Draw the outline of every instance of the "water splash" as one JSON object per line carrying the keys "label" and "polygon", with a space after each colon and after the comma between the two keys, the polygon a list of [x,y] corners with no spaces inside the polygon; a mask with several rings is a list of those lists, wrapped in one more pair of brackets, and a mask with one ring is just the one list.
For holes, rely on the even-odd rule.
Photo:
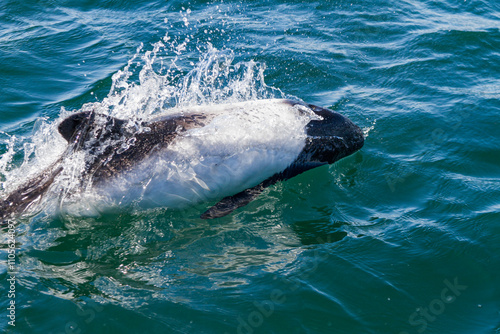
{"label": "water splash", "polygon": [[[160,41],[153,45],[153,50],[143,52],[141,47],[123,70],[118,71],[112,78],[113,82],[110,92],[100,105],[112,110],[113,117],[144,117],[176,107],[210,104],[230,103],[285,96],[277,89],[267,86],[264,81],[264,75],[265,65],[252,60],[245,62],[236,62],[233,50],[218,50],[209,43],[204,46],[195,46],[199,56],[196,64],[191,62],[187,65],[182,58],[182,52],[193,53],[185,48],[186,40],[180,44],[181,48],[173,42],[166,44]],[[135,62],[139,57],[141,62]],[[133,81],[136,76],[138,81]]]}

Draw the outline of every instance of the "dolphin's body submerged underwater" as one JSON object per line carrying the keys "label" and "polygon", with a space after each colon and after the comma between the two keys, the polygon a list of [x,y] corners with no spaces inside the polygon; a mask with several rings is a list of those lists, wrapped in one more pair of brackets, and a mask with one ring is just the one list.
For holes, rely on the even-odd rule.
{"label": "dolphin's body submerged underwater", "polygon": [[[141,208],[162,207],[177,208],[190,204],[223,198],[200,216],[205,219],[222,217],[247,204],[255,198],[267,187],[324,164],[331,164],[357,151],[363,146],[364,138],[361,129],[347,118],[331,110],[292,100],[272,99],[179,109],[164,116],[157,116],[150,120],[135,123],[88,111],[73,114],[62,121],[58,127],[59,132],[69,145],[62,157],[37,176],[27,181],[0,201],[0,219],[8,219],[21,213],[40,201],[50,188],[58,187],[57,179],[62,177],[67,167],[65,160],[76,154],[84,155],[84,166],[78,178],[82,188],[96,194],[94,202],[79,204],[91,206],[99,212],[107,208],[133,204]],[[59,193],[52,189],[51,194]]]}

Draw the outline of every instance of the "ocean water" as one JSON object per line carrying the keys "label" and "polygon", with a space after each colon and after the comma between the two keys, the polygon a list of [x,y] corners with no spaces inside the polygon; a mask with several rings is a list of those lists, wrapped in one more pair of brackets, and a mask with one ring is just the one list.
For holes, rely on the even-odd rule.
{"label": "ocean water", "polygon": [[[70,113],[91,108],[125,118],[145,117],[176,106],[222,103],[288,96],[339,111],[362,127],[367,137],[362,150],[330,166],[318,168],[271,187],[249,205],[224,218],[205,222],[198,215],[213,203],[204,203],[181,210],[160,209],[116,212],[93,217],[65,214],[22,217],[16,223],[14,273],[7,266],[10,243],[6,227],[1,230],[0,295],[0,332],[17,333],[500,333],[500,3],[492,0],[314,1],[257,0],[253,1],[1,1],[0,6],[0,188],[2,195],[55,160],[65,149],[56,129],[58,122]],[[14,300],[15,311],[7,309]]]}

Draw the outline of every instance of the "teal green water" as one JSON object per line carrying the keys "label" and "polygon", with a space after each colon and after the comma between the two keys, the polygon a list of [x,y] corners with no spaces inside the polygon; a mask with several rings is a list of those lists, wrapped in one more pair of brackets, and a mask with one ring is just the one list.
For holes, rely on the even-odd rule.
{"label": "teal green water", "polygon": [[[113,74],[128,68],[126,83],[140,85],[143,98],[129,112],[174,105],[184,98],[182,84],[191,70],[213,75],[216,68],[200,72],[207,54],[229,60],[231,73],[203,77],[204,89],[197,99],[222,102],[231,98],[260,98],[284,94],[339,111],[361,126],[368,135],[363,150],[333,165],[319,168],[272,187],[251,204],[220,220],[204,221],[197,217],[211,203],[204,203],[185,210],[163,210],[118,213],[92,218],[67,215],[24,218],[17,222],[15,299],[8,297],[10,285],[6,262],[8,251],[7,229],[3,229],[0,274],[0,331],[18,333],[500,333],[500,4],[494,0],[318,1],[80,1],[2,1],[0,7],[0,180],[4,189],[17,170],[35,171],[40,152],[50,152],[44,140],[64,110],[80,110],[85,103],[99,103],[126,88],[113,86]],[[155,74],[167,77],[160,92],[143,84]],[[9,324],[7,305],[15,300],[15,327]],[[223,89],[236,82],[247,82],[242,88]],[[153,55],[157,57],[150,72],[145,71]],[[149,103],[167,95],[160,106]],[[162,39],[164,46],[153,50]],[[242,80],[250,72],[251,80]]]}

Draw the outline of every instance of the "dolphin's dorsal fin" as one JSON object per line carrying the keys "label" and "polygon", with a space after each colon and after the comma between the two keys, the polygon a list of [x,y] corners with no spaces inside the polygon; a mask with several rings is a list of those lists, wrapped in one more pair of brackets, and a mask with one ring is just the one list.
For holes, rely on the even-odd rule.
{"label": "dolphin's dorsal fin", "polygon": [[92,115],[92,111],[86,111],[84,112],[80,112],[72,115],[68,117],[61,122],[58,127],[59,132],[66,141],[70,142],[73,137],[77,131],[86,122],[90,121]]}
{"label": "dolphin's dorsal fin", "polygon": [[87,111],[76,113],[64,119],[58,126],[58,130],[64,139],[70,143],[80,145],[88,138],[84,135],[92,129],[101,128],[102,130],[98,132],[98,135],[105,137],[117,133],[121,133],[124,125],[127,121],[101,114],[97,114],[93,111]]}

